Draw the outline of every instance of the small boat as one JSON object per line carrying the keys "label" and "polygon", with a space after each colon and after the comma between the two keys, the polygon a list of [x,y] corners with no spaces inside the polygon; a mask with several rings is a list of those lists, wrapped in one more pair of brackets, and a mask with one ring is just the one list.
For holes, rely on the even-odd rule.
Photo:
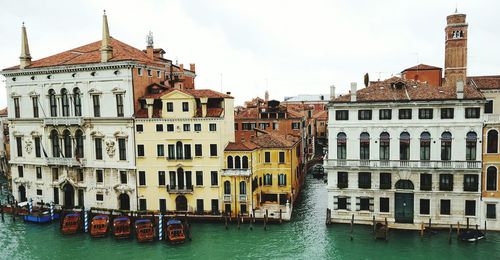
{"label": "small boat", "polygon": [[41,223],[48,223],[52,221],[53,220],[59,219],[59,215],[58,213],[54,213],[51,218],[51,216],[49,211],[42,211],[44,212],[39,211],[35,211],[27,215],[23,216],[24,221],[28,222]]}
{"label": "small boat", "polygon": [[170,220],[167,222],[166,229],[167,239],[172,243],[184,243],[186,238],[185,231],[185,227],[181,221],[177,220]]}
{"label": "small boat", "polygon": [[384,224],[380,223],[376,223],[375,230],[375,238],[378,239],[383,240],[387,240],[387,235],[388,227]]}
{"label": "small boat", "polygon": [[109,217],[106,215],[98,215],[94,216],[91,222],[90,229],[90,235],[95,238],[100,237],[104,237],[107,233],[109,225]]}
{"label": "small boat", "polygon": [[121,217],[118,217],[113,220],[113,234],[115,238],[120,239],[124,239],[129,238],[131,234],[131,230],[130,227],[131,221],[129,217],[125,216]]}
{"label": "small boat", "polygon": [[78,232],[82,225],[82,222],[79,213],[72,213],[65,215],[63,221],[61,229],[63,234],[67,235],[69,234],[73,234]]}
{"label": "small boat", "polygon": [[155,230],[152,221],[149,219],[140,219],[135,221],[135,226],[136,236],[139,242],[149,242],[154,241]]}
{"label": "small boat", "polygon": [[479,230],[466,230],[460,232],[459,237],[462,241],[470,242],[474,242],[483,239],[485,236],[483,232]]}

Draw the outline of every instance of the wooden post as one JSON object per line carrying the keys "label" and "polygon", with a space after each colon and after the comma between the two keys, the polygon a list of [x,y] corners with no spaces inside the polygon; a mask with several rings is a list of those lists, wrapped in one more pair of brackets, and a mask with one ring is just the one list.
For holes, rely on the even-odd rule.
{"label": "wooden post", "polygon": [[460,231],[460,224],[461,223],[457,222],[457,239],[459,239]]}
{"label": "wooden post", "polygon": [[267,225],[268,215],[268,211],[266,208],[266,212],[264,218],[264,230],[267,230]]}
{"label": "wooden post", "polygon": [[13,203],[12,210],[12,219],[14,223],[15,221],[15,217],[17,213],[17,205],[16,201],[14,205]]}
{"label": "wooden post", "polygon": [[420,234],[421,240],[423,239],[424,231],[424,222],[422,221],[420,230]]}
{"label": "wooden post", "polygon": [[372,220],[373,230],[373,234],[377,233],[376,232],[376,231],[375,216],[373,216]]}
{"label": "wooden post", "polygon": [[[487,222],[485,219],[484,228],[484,233],[486,236],[487,228]],[[3,214],[2,217],[3,219]]]}
{"label": "wooden post", "polygon": [[354,214],[352,214],[351,223],[350,238],[352,242],[353,239],[353,230],[354,218]]}
{"label": "wooden post", "polygon": [[227,220],[227,213],[224,217],[225,223],[225,229],[228,230],[228,220],[227,222],[228,218]]}
{"label": "wooden post", "polygon": [[252,213],[250,216],[250,225],[249,229],[252,230],[253,230],[253,224],[254,220],[253,222],[254,216]]}
{"label": "wooden post", "polygon": [[388,238],[388,228],[389,230],[388,224],[387,217],[385,217],[385,239],[387,242]]}
{"label": "wooden post", "polygon": [[429,219],[429,223],[428,227],[429,229],[429,234],[431,234],[430,230],[431,231],[432,222],[430,217]]}
{"label": "wooden post", "polygon": [[279,221],[281,225],[282,222],[282,209],[280,208],[279,217]]}
{"label": "wooden post", "polygon": [[4,208],[3,203],[1,206],[0,204],[1,218],[2,222],[4,222]]}
{"label": "wooden post", "polygon": [[477,244],[478,240],[478,224],[476,224],[475,226],[476,228],[475,237],[475,241]]}
{"label": "wooden post", "polygon": [[255,209],[252,209],[253,213],[252,214],[252,222],[255,223]]}
{"label": "wooden post", "polygon": [[449,235],[449,244],[451,244],[452,229],[452,224],[450,224]]}
{"label": "wooden post", "polygon": [[240,229],[240,217],[238,213],[237,220],[237,227],[239,231]]}

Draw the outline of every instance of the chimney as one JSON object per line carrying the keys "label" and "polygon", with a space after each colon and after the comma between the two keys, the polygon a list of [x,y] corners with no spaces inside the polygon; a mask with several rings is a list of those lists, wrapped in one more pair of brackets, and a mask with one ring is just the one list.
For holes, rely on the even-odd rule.
{"label": "chimney", "polygon": [[27,36],[26,29],[23,21],[22,28],[22,42],[20,60],[20,69],[24,69],[29,66],[31,65],[31,58]]}
{"label": "chimney", "polygon": [[195,63],[191,63],[190,65],[190,69],[193,73],[194,72],[196,71],[195,67]]}
{"label": "chimney", "polygon": [[266,105],[269,100],[269,93],[266,89],[265,94],[265,99]]}
{"label": "chimney", "polygon": [[146,51],[147,55],[150,59],[154,59],[154,47],[153,34],[150,30],[149,33],[147,36],[147,47]]}
{"label": "chimney", "polygon": [[107,62],[112,58],[113,54],[113,49],[111,45],[111,43],[108,24],[106,12],[104,9],[103,19],[102,36],[102,38],[100,51],[101,53],[101,62]]}
{"label": "chimney", "polygon": [[180,64],[180,71],[183,72],[184,70],[184,64]]}
{"label": "chimney", "polygon": [[[152,118],[153,116],[153,109],[154,99],[146,99],[147,109],[148,114],[148,118]],[[163,106],[166,107],[166,106],[167,105]]]}
{"label": "chimney", "polygon": [[457,80],[456,85],[456,91],[457,99],[463,99],[464,97],[464,81],[462,80]]}
{"label": "chimney", "polygon": [[351,85],[351,102],[356,102],[357,98],[357,84],[356,82],[352,82]]}
{"label": "chimney", "polygon": [[335,87],[336,86],[332,85],[330,87],[330,100],[336,99],[335,98]]}

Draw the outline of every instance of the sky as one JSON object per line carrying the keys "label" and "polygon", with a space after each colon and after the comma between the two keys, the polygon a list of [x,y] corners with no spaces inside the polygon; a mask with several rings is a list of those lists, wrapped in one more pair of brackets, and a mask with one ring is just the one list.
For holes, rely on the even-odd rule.
{"label": "sky", "polygon": [[[371,80],[384,79],[398,74],[404,69],[420,63],[444,67],[444,29],[446,25],[446,16],[455,12],[455,8],[466,14],[469,27],[468,50],[468,75],[500,75],[500,39],[498,13],[500,1],[490,0],[446,0],[392,1],[386,0],[372,1],[364,0],[350,1],[318,0],[298,1],[254,0],[250,1],[220,0],[203,1],[185,0],[131,1],[127,0],[107,1],[34,1],[3,1],[0,10],[0,69],[19,64],[22,21],[26,24],[31,54],[34,60],[87,44],[100,39],[103,8],[107,13],[111,36],[137,48],[145,49],[147,32],[153,31],[155,48],[164,48],[166,57],[181,64],[196,63],[196,89],[208,88],[224,92],[231,92],[238,104],[257,96],[262,96],[268,90],[271,98],[281,100],[286,96],[301,94],[329,94],[331,84],[335,85],[337,94],[347,93],[351,82],[357,82],[359,87],[363,86],[363,75],[368,72]],[[6,107],[5,79],[0,75],[0,107]]]}

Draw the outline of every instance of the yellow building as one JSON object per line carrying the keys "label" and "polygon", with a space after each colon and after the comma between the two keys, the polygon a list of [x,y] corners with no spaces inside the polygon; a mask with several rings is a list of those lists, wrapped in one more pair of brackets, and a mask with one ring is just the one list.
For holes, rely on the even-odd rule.
{"label": "yellow building", "polygon": [[224,163],[223,151],[228,142],[234,141],[234,104],[231,96],[210,90],[174,89],[155,84],[148,88],[148,93],[140,99],[140,109],[136,114],[136,142],[138,197],[139,210],[158,210],[172,212],[185,212],[201,214],[220,214],[221,202],[220,193],[221,173]]}
{"label": "yellow building", "polygon": [[248,216],[254,211],[257,218],[263,217],[267,210],[270,218],[278,218],[281,210],[283,220],[290,220],[292,207],[300,191],[304,176],[300,168],[300,138],[290,135],[283,135],[276,133],[270,133],[257,129],[257,136],[248,141],[229,143],[225,150],[225,168],[222,174],[221,196],[223,197],[224,213],[234,216],[240,215]]}

